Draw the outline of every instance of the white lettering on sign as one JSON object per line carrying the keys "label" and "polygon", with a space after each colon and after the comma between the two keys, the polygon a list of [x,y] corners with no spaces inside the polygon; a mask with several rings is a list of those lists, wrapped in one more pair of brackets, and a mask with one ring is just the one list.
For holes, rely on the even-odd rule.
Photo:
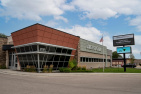
{"label": "white lettering on sign", "polygon": [[98,51],[101,52],[101,48],[100,48],[97,46],[88,45],[86,48],[90,50]]}
{"label": "white lettering on sign", "polygon": [[47,50],[44,48],[40,48],[40,52],[41,51],[43,52]]}

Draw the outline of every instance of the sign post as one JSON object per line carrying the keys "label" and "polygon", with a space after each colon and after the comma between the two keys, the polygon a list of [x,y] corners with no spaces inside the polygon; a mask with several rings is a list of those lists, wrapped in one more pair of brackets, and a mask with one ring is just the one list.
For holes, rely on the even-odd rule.
{"label": "sign post", "polygon": [[113,46],[124,46],[122,47],[117,47],[117,53],[119,54],[123,54],[124,64],[124,72],[126,72],[126,54],[128,53],[132,53],[131,48],[132,47],[125,47],[125,45],[135,45],[134,38],[134,34],[127,34],[125,35],[113,36]]}

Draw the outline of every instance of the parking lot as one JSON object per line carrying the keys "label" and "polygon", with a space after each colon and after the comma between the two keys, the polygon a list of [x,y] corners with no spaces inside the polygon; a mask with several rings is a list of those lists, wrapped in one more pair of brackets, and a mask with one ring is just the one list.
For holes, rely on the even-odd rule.
{"label": "parking lot", "polygon": [[[0,94],[141,94],[141,74],[135,74],[109,73],[51,73],[45,74],[33,73],[28,73],[20,75],[17,73],[11,72],[10,74],[2,72],[0,72]],[[14,75],[11,74],[13,73]]]}

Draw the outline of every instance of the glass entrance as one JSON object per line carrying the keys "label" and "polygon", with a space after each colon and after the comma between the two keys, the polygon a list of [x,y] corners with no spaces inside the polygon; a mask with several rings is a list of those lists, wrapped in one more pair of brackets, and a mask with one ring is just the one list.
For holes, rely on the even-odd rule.
{"label": "glass entrance", "polygon": [[15,70],[17,69],[17,55],[16,57],[15,52],[10,52],[9,55],[9,68]]}

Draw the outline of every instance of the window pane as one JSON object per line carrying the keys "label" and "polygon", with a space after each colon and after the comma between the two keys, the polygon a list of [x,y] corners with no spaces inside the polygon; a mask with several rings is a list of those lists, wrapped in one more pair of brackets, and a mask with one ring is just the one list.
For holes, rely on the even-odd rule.
{"label": "window pane", "polygon": [[50,47],[49,53],[50,52],[56,52],[56,47]]}
{"label": "window pane", "polygon": [[88,62],[88,58],[86,58],[86,62]]}
{"label": "window pane", "polygon": [[70,57],[71,56],[66,56],[65,61],[69,61]]}
{"label": "window pane", "polygon": [[83,57],[80,57],[80,61],[83,62]]}
{"label": "window pane", "polygon": [[42,45],[39,45],[39,51],[44,52],[46,52],[46,46]]}
{"label": "window pane", "polygon": [[62,49],[63,48],[57,48],[56,51],[56,53],[61,53]]}
{"label": "window pane", "polygon": [[25,52],[25,51],[24,47],[19,48],[21,49],[21,52]]}
{"label": "window pane", "polygon": [[85,57],[83,57],[83,62],[85,62]]}
{"label": "window pane", "polygon": [[67,53],[67,54],[71,54],[72,50],[68,50]]}
{"label": "window pane", "polygon": [[55,55],[54,60],[55,61],[59,61],[60,57],[59,55]]}
{"label": "window pane", "polygon": [[32,45],[31,48],[32,46],[32,51],[37,51],[37,45]]}
{"label": "window pane", "polygon": [[65,56],[60,56],[60,61],[64,61],[65,60]]}
{"label": "window pane", "polygon": [[30,51],[29,46],[25,46],[25,52],[29,52]]}
{"label": "window pane", "polygon": [[20,52],[20,48],[16,48],[16,50],[19,54]]}
{"label": "window pane", "polygon": [[53,61],[54,57],[54,55],[48,55],[47,61]]}
{"label": "window pane", "polygon": [[66,54],[67,53],[67,49],[63,49],[62,52],[64,54]]}
{"label": "window pane", "polygon": [[49,46],[46,46],[46,51],[48,52],[50,48]]}

